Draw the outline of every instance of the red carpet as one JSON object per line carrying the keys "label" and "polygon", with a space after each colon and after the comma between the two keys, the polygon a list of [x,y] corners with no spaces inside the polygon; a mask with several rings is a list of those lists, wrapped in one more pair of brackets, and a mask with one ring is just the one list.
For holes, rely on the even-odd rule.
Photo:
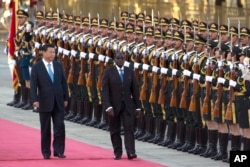
{"label": "red carpet", "polygon": [[122,159],[117,161],[112,159],[113,152],[110,150],[69,139],[66,139],[66,148],[65,155],[68,157],[65,159],[61,159],[53,157],[49,160],[43,160],[40,150],[40,131],[36,129],[12,122],[0,118],[0,167],[65,167],[78,167],[82,166],[87,167],[163,167],[161,165],[140,159],[128,160],[125,154]]}

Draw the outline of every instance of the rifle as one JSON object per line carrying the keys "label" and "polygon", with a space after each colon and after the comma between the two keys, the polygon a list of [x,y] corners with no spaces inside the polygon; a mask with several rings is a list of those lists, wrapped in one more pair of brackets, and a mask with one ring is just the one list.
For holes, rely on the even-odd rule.
{"label": "rifle", "polygon": [[[212,112],[214,117],[214,118],[218,118],[220,115],[220,108],[222,95],[223,87],[222,83],[218,83],[217,88],[217,99],[216,99],[214,107]],[[223,77],[224,75],[223,66],[221,67],[219,67],[218,76],[219,77]]]}
{"label": "rifle", "polygon": [[[85,70],[86,60],[83,58],[81,58],[81,62],[79,75],[77,84],[82,86],[86,84],[85,75]],[[85,44],[83,43],[80,48],[81,52],[85,52]]]}
{"label": "rifle", "polygon": [[[186,105],[187,101],[187,96],[189,85],[189,78],[188,76],[184,76],[184,88],[183,93],[182,93],[179,107],[185,109],[187,108],[187,103]],[[184,68],[187,70],[189,70],[189,60],[187,59],[184,64]]]}
{"label": "rifle", "polygon": [[[63,65],[65,72],[66,78],[68,76],[69,68],[69,63],[70,59],[68,55],[64,55],[63,53],[62,62],[63,60]],[[65,40],[63,47],[64,49],[69,50],[70,47],[68,42],[66,41]]]}
{"label": "rifle", "polygon": [[[165,90],[167,83],[167,78],[166,74],[161,74],[161,85],[159,93],[158,102],[158,104],[164,104],[165,102]],[[160,59],[160,63],[162,68],[165,68],[166,67],[166,63],[165,56],[161,56]],[[163,52],[162,54],[164,54]]]}
{"label": "rifle", "polygon": [[[178,83],[178,79],[176,75],[173,75],[173,90],[171,94],[170,106],[172,107],[176,107],[177,105],[177,95]],[[177,62],[176,57],[175,58],[173,61],[173,69],[177,69]],[[173,56],[177,56],[175,54],[175,51],[172,56]]]}
{"label": "rifle", "polygon": [[[197,95],[199,91],[199,84],[198,80],[194,79],[193,82],[193,94],[192,94],[190,103],[189,107],[189,111],[194,112],[196,112],[196,105],[197,107],[196,101]],[[197,59],[194,65],[194,72],[195,74],[199,73],[199,66],[198,61]],[[197,52],[196,55],[197,57]]]}
{"label": "rifle", "polygon": [[[67,82],[72,84],[74,80],[74,76],[75,66],[75,58],[76,60],[75,56],[72,55],[70,58],[70,62],[71,66],[69,72],[68,79],[67,77]],[[75,41],[74,43],[73,41],[71,49],[76,51],[77,50],[77,46]]]}
{"label": "rifle", "polygon": [[[39,50],[39,48],[35,48],[35,54],[34,61],[33,59],[34,64],[40,59]],[[38,33],[35,38],[35,42],[39,43],[40,45],[41,43],[41,41],[40,34]]]}
{"label": "rifle", "polygon": [[[140,96],[140,100],[146,100],[146,95],[148,84],[147,82],[148,72],[149,71],[145,70],[143,72],[143,83],[141,87]],[[148,55],[147,55],[143,57],[143,63],[145,64],[149,64]],[[146,47],[145,49],[147,49]]]}
{"label": "rifle", "polygon": [[[97,83],[97,88],[100,89],[102,88],[102,78],[104,70],[105,65],[104,62],[105,61],[99,61],[99,69]],[[100,48],[99,54],[101,54],[99,56],[104,54],[105,50],[104,52],[104,49],[102,45]]]}
{"label": "rifle", "polygon": [[[156,101],[156,89],[158,82],[158,74],[155,72],[153,72],[153,74],[152,78],[153,78],[151,91],[149,99],[150,104],[151,103],[155,103]],[[155,58],[154,56],[154,61],[153,65],[154,67],[158,67],[159,62],[159,58],[156,56]],[[157,52],[159,51],[155,51]],[[159,53],[155,53],[157,54]]]}

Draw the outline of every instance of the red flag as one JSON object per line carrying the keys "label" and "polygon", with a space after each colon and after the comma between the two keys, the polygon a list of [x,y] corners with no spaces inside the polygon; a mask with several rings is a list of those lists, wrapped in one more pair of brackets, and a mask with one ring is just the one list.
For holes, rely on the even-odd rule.
{"label": "red flag", "polygon": [[[11,3],[12,14],[11,21],[9,37],[8,42],[8,49],[9,47],[8,53],[9,59],[13,60],[14,59],[15,49],[15,44],[14,40],[16,32],[16,7],[15,0],[12,0]],[[11,69],[13,85],[14,90],[17,90],[18,86],[18,77],[16,69],[16,63],[15,65],[14,61],[10,61],[14,63],[9,64]]]}

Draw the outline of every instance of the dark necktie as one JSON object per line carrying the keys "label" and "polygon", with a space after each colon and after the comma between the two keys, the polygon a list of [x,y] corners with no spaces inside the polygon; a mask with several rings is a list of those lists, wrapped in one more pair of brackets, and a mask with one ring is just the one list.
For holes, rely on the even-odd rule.
{"label": "dark necktie", "polygon": [[123,70],[121,69],[119,69],[119,73],[121,81],[123,82]]}
{"label": "dark necktie", "polygon": [[54,76],[51,66],[50,62],[48,65],[48,72],[52,82],[54,81]]}

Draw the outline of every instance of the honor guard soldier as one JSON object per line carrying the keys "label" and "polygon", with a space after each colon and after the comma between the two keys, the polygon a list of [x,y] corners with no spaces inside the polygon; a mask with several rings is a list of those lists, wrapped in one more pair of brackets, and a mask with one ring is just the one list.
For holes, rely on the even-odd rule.
{"label": "honor guard soldier", "polygon": [[218,24],[216,23],[211,23],[209,26],[209,31],[210,39],[209,37],[210,41],[217,42],[218,42],[219,35],[218,30]]}
{"label": "honor guard soldier", "polygon": [[136,139],[143,141],[146,141],[151,138],[154,134],[155,125],[154,118],[154,114],[151,108],[151,106],[149,102],[149,98],[151,89],[150,80],[151,79],[150,75],[151,71],[150,62],[151,59],[153,54],[153,50],[155,46],[154,43],[154,27],[152,26],[148,27],[147,26],[145,32],[146,40],[146,46],[142,52],[142,60],[143,64],[142,66],[143,70],[142,83],[140,93],[140,98],[142,105],[142,107],[144,111],[145,119],[146,133],[142,136]]}
{"label": "honor guard soldier", "polygon": [[[177,149],[179,147],[183,146],[185,141],[185,136],[186,126],[184,120],[184,116],[182,110],[179,106],[181,93],[183,89],[183,80],[181,80],[181,73],[183,69],[181,69],[181,63],[183,60],[184,53],[183,46],[184,40],[184,36],[181,32],[177,31],[173,31],[173,44],[174,52],[168,58],[169,64],[169,68],[171,71],[171,76],[172,76],[169,81],[169,91],[171,91],[170,104],[170,116],[176,124],[176,136],[175,141],[171,144],[168,145],[169,148]],[[172,28],[174,27],[179,28],[179,25],[177,25],[177,22],[173,22],[178,20],[172,19]]]}
{"label": "honor guard soldier", "polygon": [[169,28],[169,20],[167,18],[163,17],[161,17],[159,21],[159,25],[162,30],[163,35],[165,36],[166,33]]}
{"label": "honor guard soldier", "polygon": [[119,22],[118,24],[117,22],[117,29],[116,27],[117,35],[117,39],[113,46],[113,50],[116,52],[121,51],[121,47],[122,49],[123,45],[126,45],[125,34],[125,24],[123,22]]}
{"label": "honor guard soldier", "polygon": [[14,107],[21,108],[27,110],[31,109],[33,108],[31,103],[30,94],[30,72],[29,68],[31,67],[32,59],[32,53],[33,47],[32,49],[33,43],[32,44],[33,36],[33,30],[34,26],[33,22],[28,21],[29,16],[27,12],[23,10],[19,9],[16,14],[17,14],[18,20],[18,29],[14,40],[16,48],[15,49],[15,56],[16,62],[19,81],[19,83],[21,86],[21,101],[18,103],[14,105]]}
{"label": "honor guard soldier", "polygon": [[179,106],[182,111],[185,121],[186,125],[185,144],[182,146],[177,148],[177,150],[181,151],[186,152],[189,150],[194,148],[196,139],[195,138],[195,132],[194,119],[191,112],[188,109],[190,102],[190,98],[192,94],[192,89],[191,91],[192,84],[192,80],[191,75],[192,67],[191,65],[196,55],[194,48],[194,36],[192,32],[186,32],[185,36],[184,37],[185,54],[182,59],[180,63],[183,75],[181,76],[180,81],[183,82],[183,90],[182,92]]}
{"label": "honor guard soldier", "polygon": [[34,31],[34,41],[35,45],[34,50],[35,56],[33,62],[34,63],[35,63],[41,59],[42,53],[41,53],[40,49],[42,45],[42,41],[41,40],[42,36],[42,32],[45,28],[45,23],[44,25],[45,21],[44,14],[42,11],[37,11],[36,16],[36,27]]}
{"label": "honor guard soldier", "polygon": [[141,12],[137,14],[137,25],[144,26],[143,23],[145,16],[145,14]]}
{"label": "honor guard soldier", "polygon": [[[192,94],[189,107],[189,111],[193,112],[193,117],[195,124],[196,130],[196,145],[194,149],[188,150],[189,153],[198,154],[198,155],[203,153],[206,151],[207,143],[207,128],[206,128],[201,116],[201,105],[203,105],[199,102],[205,97],[205,68],[207,56],[205,52],[206,39],[199,35],[195,35],[195,48],[196,54],[194,59],[191,65],[192,67],[193,85],[192,90]],[[196,32],[193,33],[196,34]]]}
{"label": "honor guard soldier", "polygon": [[[229,87],[229,92],[228,96],[229,96],[227,105],[226,110],[224,114],[224,118],[229,127],[229,131],[231,135],[231,146],[230,151],[240,151],[241,149],[241,132],[239,127],[239,123],[237,119],[240,116],[236,113],[236,109],[235,96],[236,96],[235,92],[234,87],[228,85],[230,80],[235,80],[236,76],[236,73],[239,73],[241,64],[239,64],[240,59],[242,52],[242,51],[239,47],[235,46],[233,46],[233,42],[231,42],[231,46],[227,56],[228,68],[227,73],[229,73],[224,75],[230,76],[224,79],[226,79],[225,83],[225,87]],[[233,33],[238,33],[237,28],[235,29],[230,29],[231,38]],[[229,164],[230,159],[229,155],[228,158],[222,159],[223,162],[228,162]]]}
{"label": "honor guard soldier", "polygon": [[169,23],[171,27],[172,31],[179,31],[180,27],[180,21],[176,18],[170,18]]}
{"label": "honor guard soldier", "polygon": [[75,16],[74,21],[75,33],[71,36],[70,43],[70,49],[71,47],[70,54],[70,65],[69,74],[67,80],[68,85],[71,92],[71,98],[73,95],[76,99],[76,115],[73,117],[68,120],[70,121],[76,122],[83,118],[83,100],[81,96],[81,90],[79,84],[78,86],[78,81],[80,69],[80,50],[79,46],[80,44],[80,40],[82,37],[82,20],[81,16]]}
{"label": "honor guard soldier", "polygon": [[124,23],[126,26],[126,24],[128,21],[129,13],[126,11],[122,11],[120,14],[120,16],[121,20],[118,20]]}
{"label": "honor guard soldier", "polygon": [[221,39],[218,40],[220,40],[222,44],[229,45],[230,44],[229,41],[230,34],[228,34],[229,30],[227,29],[230,28],[226,25],[220,25],[219,27],[219,31]]}
{"label": "honor guard soldier", "polygon": [[154,48],[152,57],[150,60],[150,64],[152,67],[151,79],[152,83],[151,92],[149,98],[149,103],[151,104],[152,112],[154,113],[155,119],[155,123],[154,136],[153,136],[149,139],[148,140],[149,143],[153,143],[156,144],[159,142],[163,141],[166,125],[166,117],[164,108],[162,111],[161,106],[158,102],[159,93],[160,89],[160,80],[159,76],[160,72],[160,56],[164,50],[163,43],[163,37],[161,29],[155,27],[154,40],[155,38],[155,48]]}
{"label": "honor guard soldier", "polygon": [[83,17],[82,20],[82,29],[83,33],[81,38],[80,41],[79,48],[80,46],[80,56],[81,66],[78,79],[78,85],[80,86],[81,98],[83,102],[83,112],[84,117],[80,120],[76,122],[79,122],[77,123],[84,124],[88,122],[91,121],[92,118],[93,104],[90,100],[91,100],[90,94],[88,94],[87,84],[88,66],[88,43],[92,38],[91,34],[90,33],[91,30],[90,19],[89,17]]}
{"label": "honor guard soldier", "polygon": [[45,17],[45,29],[43,29],[42,34],[42,44],[44,44],[49,43],[50,35],[51,32],[53,28],[52,19],[52,12],[50,11],[48,12],[46,12]]}
{"label": "honor guard soldier", "polygon": [[235,101],[235,112],[237,116],[236,118],[242,133],[243,141],[243,151],[249,151],[250,149],[250,138],[249,133],[250,135],[249,111],[248,113],[249,107],[249,95],[250,85],[249,78],[250,80],[249,66],[250,62],[249,61],[250,54],[250,50],[244,50],[242,55],[241,53],[240,61],[239,61],[241,65],[239,71],[237,71],[235,79],[230,79],[229,83],[230,87],[234,87]]}
{"label": "honor guard soldier", "polygon": [[93,126],[99,123],[100,123],[101,119],[102,111],[102,104],[99,98],[99,96],[97,88],[97,84],[98,74],[99,64],[98,57],[99,53],[98,42],[100,39],[100,22],[99,17],[95,18],[91,18],[91,33],[92,37],[91,38],[88,42],[88,56],[89,60],[88,61],[88,65],[89,69],[87,79],[87,87],[90,100],[93,104],[94,110],[92,111],[93,115],[92,120],[86,123],[85,125],[89,126]]}
{"label": "honor guard soldier", "polygon": [[[213,114],[212,115],[213,111],[212,105],[213,106],[216,100],[217,82],[217,74],[215,71],[215,67],[217,63],[217,60],[215,56],[215,51],[218,44],[219,43],[214,41],[216,40],[209,40],[208,46],[207,47],[208,53],[208,57],[206,61],[205,71],[206,69],[205,76],[206,83],[205,90],[205,97],[204,97],[201,110],[203,118],[205,122],[208,129],[208,145],[207,149],[204,153],[200,154],[202,156],[208,158],[215,156],[217,153],[218,133],[218,126],[214,119]],[[218,30],[219,29],[216,29],[216,34]],[[213,30],[212,33],[214,32],[215,34],[215,30]]]}
{"label": "honor guard soldier", "polygon": [[[67,27],[68,31],[63,32],[62,41],[63,39],[63,51],[62,62],[65,74],[65,77],[68,79],[70,77],[69,74],[71,66],[71,60],[70,62],[71,53],[71,49],[72,45],[71,44],[71,40],[74,36],[76,34],[75,29],[75,16],[71,15],[69,15],[67,21],[68,22]],[[65,120],[69,120],[73,118],[76,114],[77,98],[75,93],[76,93],[71,86],[70,80],[66,80],[69,85],[70,101],[69,112],[66,116],[65,114]],[[61,33],[60,35],[62,35]]]}
{"label": "honor guard soldier", "polygon": [[181,26],[182,32],[183,34],[187,33],[192,32],[193,27],[192,29],[192,23],[188,20],[182,20],[181,22]]}
{"label": "honor guard soldier", "polygon": [[98,123],[93,126],[100,129],[101,129],[106,126],[107,126],[108,122],[108,118],[106,114],[106,112],[103,107],[101,92],[102,88],[102,82],[103,74],[105,67],[105,60],[107,56],[109,46],[109,41],[110,41],[108,32],[109,30],[109,23],[107,19],[101,19],[100,22],[100,38],[97,45],[98,45],[98,59],[99,63],[97,81],[97,86],[98,98],[99,104],[101,109],[97,112],[99,112],[96,119],[98,120]]}
{"label": "honor guard soldier", "polygon": [[240,30],[240,48],[244,51],[249,49],[250,34],[250,32],[249,28],[245,27],[241,27]]}

